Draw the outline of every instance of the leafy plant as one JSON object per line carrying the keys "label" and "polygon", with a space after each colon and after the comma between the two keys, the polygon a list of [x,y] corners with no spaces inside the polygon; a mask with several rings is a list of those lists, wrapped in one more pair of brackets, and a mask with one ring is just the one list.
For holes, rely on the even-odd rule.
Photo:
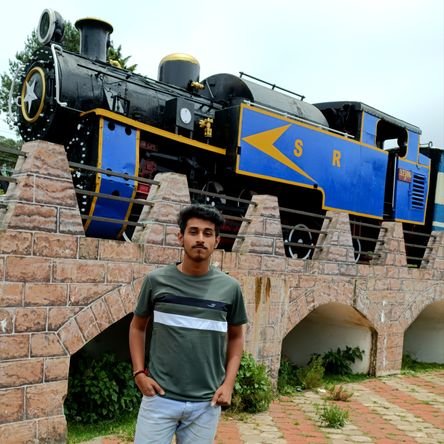
{"label": "leafy plant", "polygon": [[140,402],[140,394],[133,380],[131,366],[128,362],[118,361],[114,354],[107,353],[96,359],[92,359],[90,355],[84,353],[73,359],[69,378],[68,395],[65,402],[65,413],[68,420],[77,421],[85,424],[118,418],[136,409]]}
{"label": "leafy plant", "polygon": [[297,375],[297,366],[291,363],[287,358],[282,357],[278,375],[278,380],[277,385],[278,393],[282,395],[289,395],[295,392],[297,388],[302,385]]}
{"label": "leafy plant", "polygon": [[343,427],[348,419],[349,414],[348,411],[342,409],[336,405],[325,402],[322,406],[316,405],[316,410],[320,417],[321,423],[327,427],[334,428],[338,429]]}
{"label": "leafy plant", "polygon": [[257,413],[267,410],[273,398],[273,391],[271,382],[264,364],[257,363],[250,353],[244,353],[242,357],[240,366],[234,388],[231,409],[237,412]]}
{"label": "leafy plant", "polygon": [[353,347],[345,346],[347,347],[343,350],[338,347],[336,351],[330,350],[328,352],[324,353],[322,357],[323,363],[325,369],[325,373],[330,374],[344,375],[352,373],[351,364],[353,364],[357,359],[362,360],[364,351],[357,347],[351,348]]}
{"label": "leafy plant", "polygon": [[347,401],[353,396],[353,392],[349,391],[342,385],[334,385],[327,388],[328,394],[328,398],[335,401]]}
{"label": "leafy plant", "polygon": [[297,369],[296,374],[302,385],[305,389],[309,389],[316,388],[321,386],[323,382],[324,370],[322,357],[318,355],[314,355],[309,362],[307,366]]}

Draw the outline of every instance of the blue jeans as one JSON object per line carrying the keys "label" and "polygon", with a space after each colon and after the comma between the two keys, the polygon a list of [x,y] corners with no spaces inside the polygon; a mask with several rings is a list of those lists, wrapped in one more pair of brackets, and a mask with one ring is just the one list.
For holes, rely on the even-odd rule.
{"label": "blue jeans", "polygon": [[220,406],[211,406],[210,401],[200,402],[186,402],[173,400],[158,395],[151,397],[143,396],[141,403],[137,420],[134,444],[170,444],[175,433],[176,435],[176,444],[213,444],[216,432],[221,410]]}

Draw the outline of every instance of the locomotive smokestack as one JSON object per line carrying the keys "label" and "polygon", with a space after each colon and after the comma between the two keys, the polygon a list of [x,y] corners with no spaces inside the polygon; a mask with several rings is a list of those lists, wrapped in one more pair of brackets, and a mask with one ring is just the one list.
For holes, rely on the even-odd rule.
{"label": "locomotive smokestack", "polygon": [[107,52],[109,45],[109,36],[113,31],[113,27],[108,23],[99,19],[91,18],[86,18],[76,21],[75,26],[80,32],[80,53],[81,55],[91,59],[106,62],[107,58]]}

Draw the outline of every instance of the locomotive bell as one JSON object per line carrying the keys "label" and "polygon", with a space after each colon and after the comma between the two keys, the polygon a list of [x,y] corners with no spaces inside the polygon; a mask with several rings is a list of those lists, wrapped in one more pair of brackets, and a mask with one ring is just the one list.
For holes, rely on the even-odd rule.
{"label": "locomotive bell", "polygon": [[191,55],[180,53],[174,53],[164,57],[159,64],[158,75],[158,80],[165,83],[185,89],[189,89],[192,82],[199,82],[200,66],[198,60]]}
{"label": "locomotive bell", "polygon": [[106,62],[107,58],[107,52],[110,42],[110,35],[113,31],[113,27],[108,23],[102,20],[94,18],[85,18],[76,21],[75,26],[80,32],[80,54],[88,58]]}

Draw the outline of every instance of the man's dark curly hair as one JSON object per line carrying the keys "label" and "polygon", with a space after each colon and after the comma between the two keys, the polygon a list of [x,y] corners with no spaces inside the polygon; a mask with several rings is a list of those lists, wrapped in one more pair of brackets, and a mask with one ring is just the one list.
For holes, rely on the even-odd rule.
{"label": "man's dark curly hair", "polygon": [[224,222],[224,219],[221,213],[214,207],[198,204],[192,204],[182,209],[179,214],[178,219],[178,224],[182,235],[185,231],[188,220],[192,218],[196,218],[200,219],[214,223],[216,236],[219,236],[220,228]]}

